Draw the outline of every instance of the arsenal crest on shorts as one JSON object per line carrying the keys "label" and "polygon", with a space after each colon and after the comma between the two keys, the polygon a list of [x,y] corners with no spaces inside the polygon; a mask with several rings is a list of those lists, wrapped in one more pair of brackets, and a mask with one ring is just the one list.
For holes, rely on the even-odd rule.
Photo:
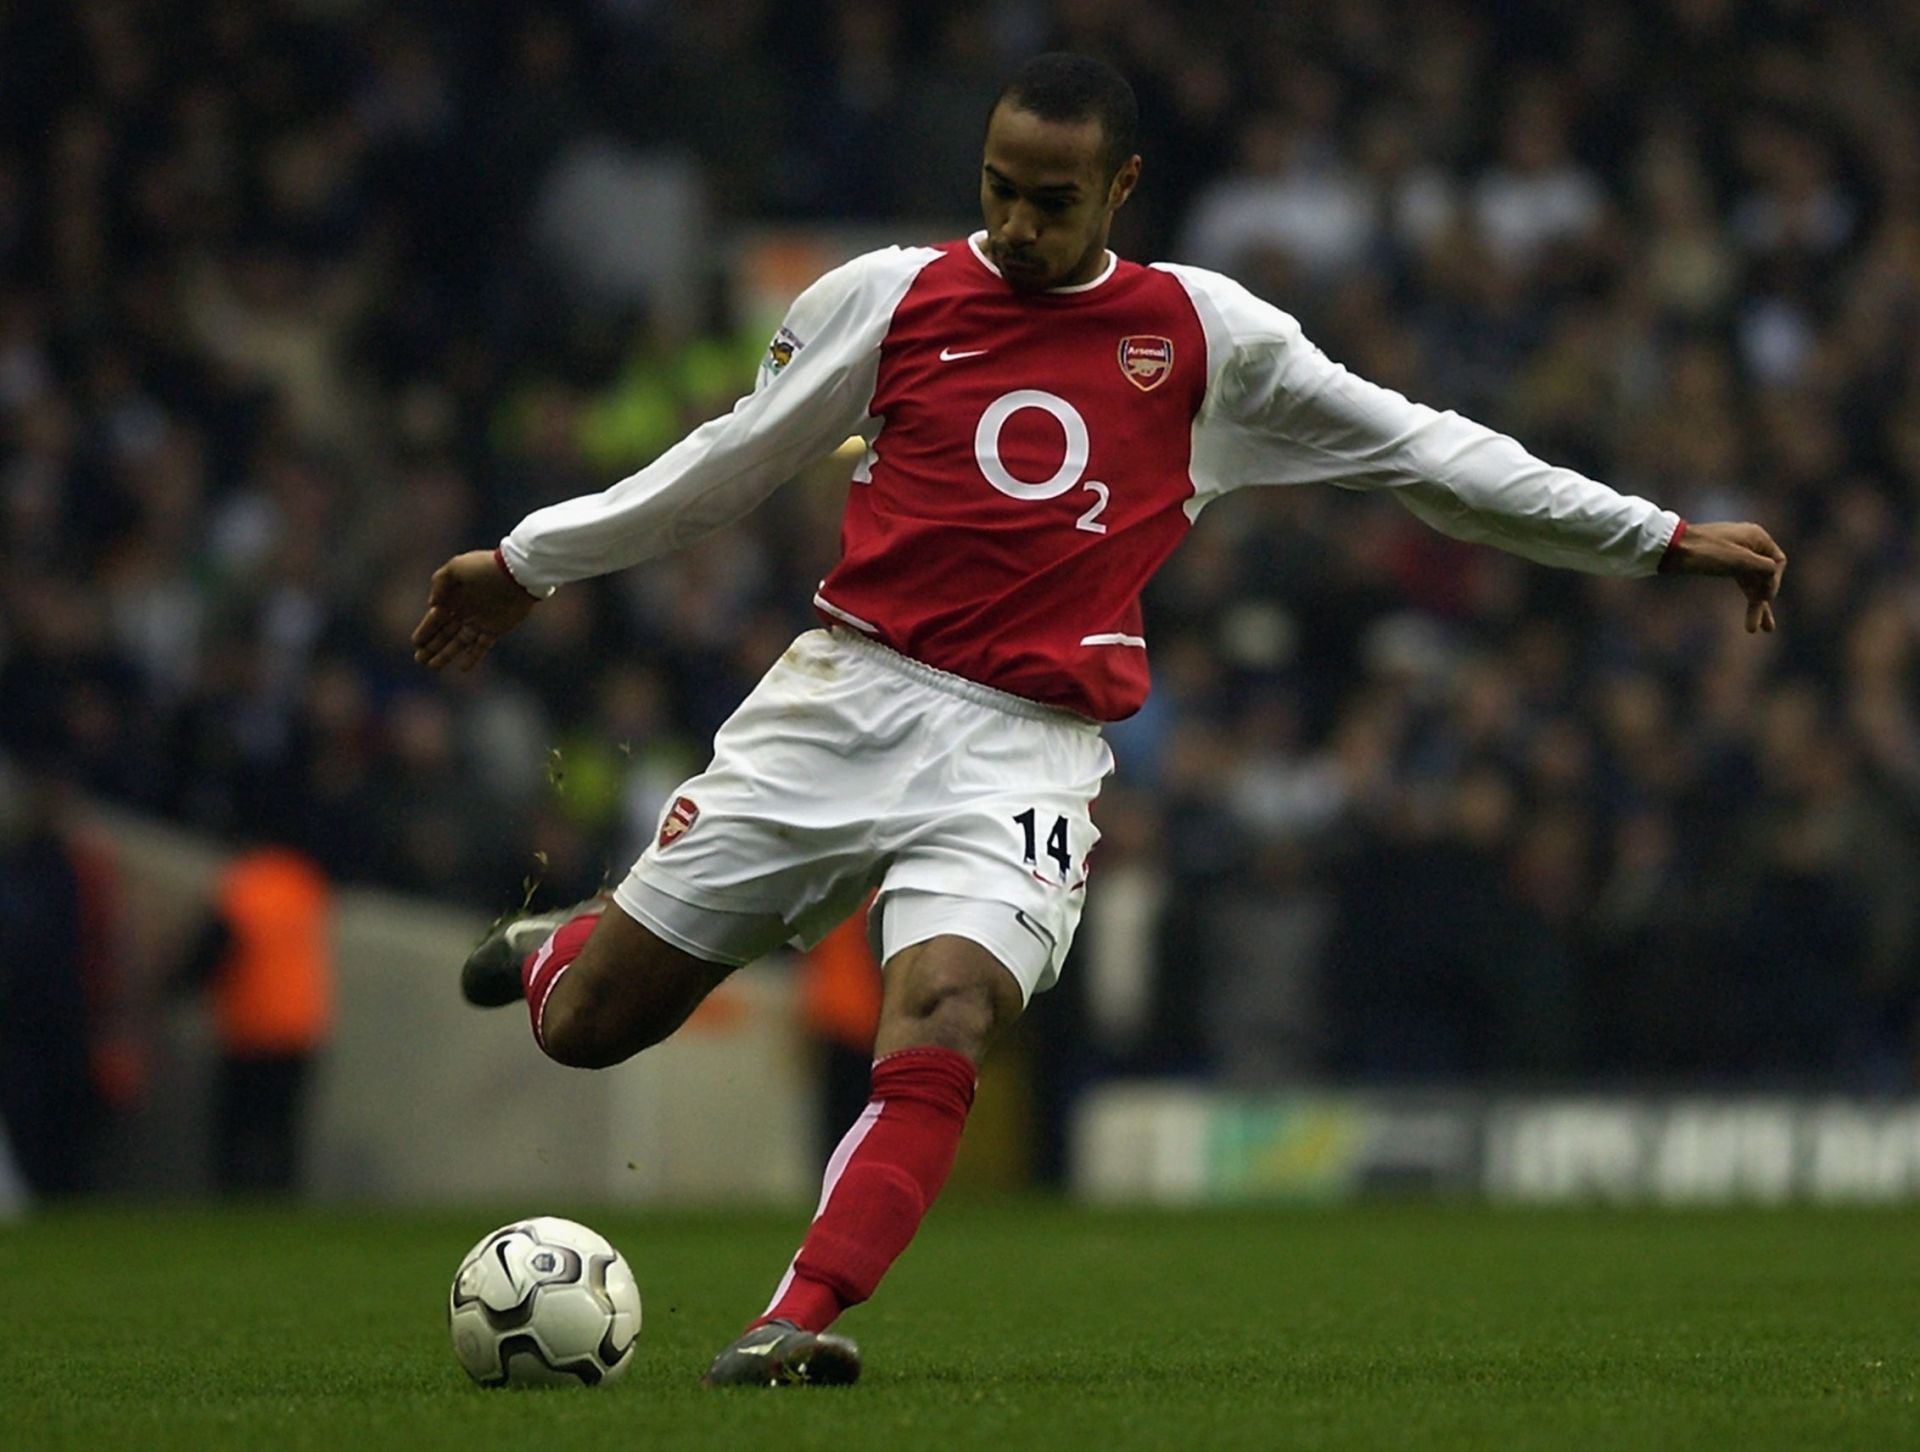
{"label": "arsenal crest on shorts", "polygon": [[1131,335],[1120,340],[1118,357],[1120,366],[1127,379],[1143,391],[1151,391],[1170,376],[1173,360],[1173,342],[1164,336]]}
{"label": "arsenal crest on shorts", "polygon": [[681,796],[675,800],[661,826],[658,839],[659,848],[664,849],[686,833],[691,827],[699,815],[699,808],[689,797]]}

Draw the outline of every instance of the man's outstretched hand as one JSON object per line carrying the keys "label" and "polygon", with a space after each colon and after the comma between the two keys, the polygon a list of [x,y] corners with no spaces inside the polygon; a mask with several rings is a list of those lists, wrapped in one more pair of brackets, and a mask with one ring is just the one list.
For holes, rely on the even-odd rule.
{"label": "man's outstretched hand", "polygon": [[469,671],[484,658],[498,638],[521,622],[538,601],[511,578],[490,551],[472,551],[455,556],[432,575],[426,612],[411,637],[416,661],[435,671],[454,663]]}
{"label": "man's outstretched hand", "polygon": [[1747,598],[1746,627],[1748,634],[1775,629],[1773,605],[1787,561],[1784,553],[1763,527],[1752,523],[1721,522],[1689,525],[1675,546],[1668,573],[1732,577]]}

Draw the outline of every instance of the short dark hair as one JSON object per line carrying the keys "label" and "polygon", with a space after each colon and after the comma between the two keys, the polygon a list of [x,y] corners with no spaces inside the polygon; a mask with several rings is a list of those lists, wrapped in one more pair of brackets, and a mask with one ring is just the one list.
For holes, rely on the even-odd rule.
{"label": "short dark hair", "polygon": [[1135,151],[1139,112],[1134,92],[1126,78],[1110,65],[1092,57],[1066,52],[1049,52],[1026,61],[1000,91],[993,109],[1006,102],[1045,120],[1063,123],[1098,119],[1106,142],[1104,161],[1107,174],[1112,177]]}

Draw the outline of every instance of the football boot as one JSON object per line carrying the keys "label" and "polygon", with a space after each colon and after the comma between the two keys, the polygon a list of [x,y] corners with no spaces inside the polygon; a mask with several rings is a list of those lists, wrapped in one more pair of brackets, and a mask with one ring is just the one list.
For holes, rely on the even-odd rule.
{"label": "football boot", "polygon": [[548,912],[513,915],[496,923],[466,959],[461,972],[461,993],[468,1003],[481,1007],[498,1007],[523,1000],[521,967],[528,954],[535,952],[546,938],[570,920],[595,909],[605,899],[593,898]]}
{"label": "football boot", "polygon": [[846,1337],[807,1331],[790,1321],[776,1319],[750,1329],[718,1355],[702,1379],[706,1386],[743,1386],[850,1385],[858,1379],[862,1363],[857,1345]]}

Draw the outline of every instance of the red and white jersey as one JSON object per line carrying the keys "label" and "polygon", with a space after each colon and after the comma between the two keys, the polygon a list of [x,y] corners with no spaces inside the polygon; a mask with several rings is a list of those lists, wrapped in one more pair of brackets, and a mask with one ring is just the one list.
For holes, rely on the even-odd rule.
{"label": "red and white jersey", "polygon": [[1221,275],[1178,265],[1141,266],[1112,258],[1093,282],[1037,294],[1014,291],[985,257],[980,233],[964,242],[870,252],[821,277],[796,300],[748,397],[610,490],[537,510],[501,543],[511,573],[534,593],[627,566],[702,536],[735,518],[851,434],[867,440],[843,517],[841,556],[813,602],[823,616],[948,673],[1104,721],[1137,711],[1149,688],[1139,593],[1211,498],[1242,485],[1324,483],[1390,490],[1418,516],[1453,537],[1490,543],[1538,562],[1615,575],[1652,573],[1680,522],[1675,514],[1534,458],[1507,436],[1358,379],[1307,342],[1294,319]]}

